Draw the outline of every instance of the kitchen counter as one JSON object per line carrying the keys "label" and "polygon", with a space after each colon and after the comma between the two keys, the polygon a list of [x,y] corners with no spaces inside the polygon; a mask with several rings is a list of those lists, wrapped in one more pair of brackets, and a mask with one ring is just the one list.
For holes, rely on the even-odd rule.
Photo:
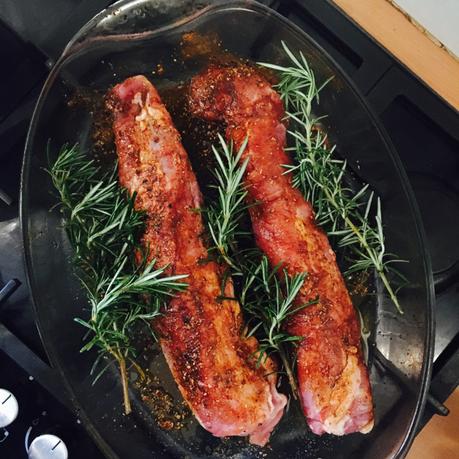
{"label": "kitchen counter", "polygon": [[[407,18],[408,17],[386,0],[332,0],[338,7],[414,73],[455,109],[459,111],[459,61],[436,43]],[[437,8],[441,8],[440,1]]]}
{"label": "kitchen counter", "polygon": [[450,410],[450,414],[446,417],[434,416],[416,438],[406,458],[407,459],[457,459],[459,456],[459,389],[458,387],[448,399],[445,404]]}

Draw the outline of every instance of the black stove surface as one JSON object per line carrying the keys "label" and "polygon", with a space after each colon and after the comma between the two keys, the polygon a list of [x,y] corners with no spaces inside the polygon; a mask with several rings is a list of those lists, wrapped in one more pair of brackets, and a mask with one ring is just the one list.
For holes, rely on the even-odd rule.
{"label": "black stove surface", "polygon": [[[72,458],[95,458],[102,457],[92,441],[81,426],[55,373],[49,366],[34,321],[34,314],[25,278],[18,213],[20,170],[27,128],[39,91],[50,68],[71,36],[94,14],[112,2],[105,0],[46,0],[36,4],[27,0],[3,0],[0,4],[0,61],[8,71],[0,72],[0,288],[5,287],[0,296],[0,386],[13,392],[19,403],[19,418],[7,428],[8,436],[3,436],[0,429],[0,457],[8,459],[27,456],[24,445],[26,432],[32,427],[30,438],[46,433],[57,435],[66,443]],[[293,21],[316,40],[346,71],[365,95],[382,121],[398,151],[407,172],[419,204],[427,236],[434,271],[436,298],[436,318],[435,361],[430,394],[442,403],[459,383],[459,246],[454,241],[459,233],[459,117],[456,111],[443,101],[362,31],[330,2],[323,0],[264,1]],[[427,405],[424,423],[443,407],[433,402]]]}

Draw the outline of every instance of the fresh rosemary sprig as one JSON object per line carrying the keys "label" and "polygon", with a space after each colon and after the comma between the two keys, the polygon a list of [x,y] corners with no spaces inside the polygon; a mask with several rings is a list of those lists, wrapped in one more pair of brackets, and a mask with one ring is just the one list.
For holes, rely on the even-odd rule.
{"label": "fresh rosemary sprig", "polygon": [[297,304],[296,298],[307,276],[307,272],[290,277],[286,271],[279,266],[270,268],[267,256],[258,254],[254,251],[256,255],[245,259],[245,263],[241,263],[244,279],[240,300],[244,309],[249,315],[251,321],[255,323],[247,335],[251,336],[258,332],[262,331],[259,341],[260,345],[258,352],[258,365],[274,351],[279,355],[291,386],[293,395],[296,399],[298,390],[289,357],[288,344],[296,344],[303,338],[289,334],[285,330],[285,324],[289,317],[306,307],[317,303],[318,299],[314,299],[302,304]]}
{"label": "fresh rosemary sprig", "polygon": [[313,113],[313,103],[319,103],[319,93],[330,80],[318,85],[315,76],[302,52],[297,57],[290,51],[286,44],[282,43],[285,52],[291,62],[291,66],[287,67],[265,63],[260,64],[280,73],[280,81],[276,86],[287,108],[287,116],[291,124],[289,132],[295,145],[291,147],[295,161],[295,165],[286,165],[286,173],[292,173],[292,184],[301,190],[306,199],[311,202],[316,213],[317,222],[327,231],[328,235],[337,241],[336,245],[341,248],[346,248],[350,262],[347,274],[375,269],[399,312],[403,313],[394,288],[388,278],[390,271],[405,281],[407,280],[391,265],[405,261],[386,251],[380,198],[375,196],[367,183],[356,193],[346,184],[347,162],[334,156],[335,147],[328,148],[327,137],[319,123],[325,117],[315,117]]}
{"label": "fresh rosemary sprig", "polygon": [[[127,415],[131,410],[128,389],[126,361],[134,362],[135,351],[130,338],[138,325],[147,324],[160,313],[161,308],[170,296],[186,287],[182,280],[184,275],[164,276],[165,267],[155,269],[155,260],[147,262],[145,253],[143,262],[137,263],[136,254],[142,253],[138,241],[144,225],[143,215],[134,209],[135,196],[129,196],[119,186],[116,179],[116,166],[113,172],[106,174],[76,146],[63,146],[49,171],[54,185],[59,194],[61,208],[64,218],[64,225],[74,252],[74,260],[79,278],[86,291],[91,310],[89,319],[74,318],[76,322],[87,328],[86,342],[80,352],[96,348],[99,354],[92,368],[93,373],[103,357],[109,355],[117,361],[122,382],[124,406]],[[95,383],[107,366],[95,376]]]}
{"label": "fresh rosemary sprig", "polygon": [[[257,364],[260,365],[272,352],[276,352],[280,357],[291,386],[293,395],[297,398],[297,388],[286,345],[298,343],[302,338],[288,334],[284,329],[285,321],[293,314],[318,300],[314,300],[302,305],[297,305],[294,301],[307,275],[306,273],[289,277],[286,271],[279,272],[280,267],[270,268],[267,258],[256,249],[241,250],[238,244],[243,236],[248,235],[240,227],[241,219],[247,215],[247,206],[243,201],[247,194],[242,181],[248,160],[240,162],[248,140],[247,138],[237,153],[233,153],[233,145],[228,143],[219,135],[220,151],[213,146],[213,151],[217,161],[217,167],[214,173],[217,182],[214,186],[218,192],[218,199],[207,207],[206,211],[208,228],[214,244],[209,250],[218,252],[220,260],[229,266],[229,275],[235,276],[241,279],[242,286],[236,294],[252,325],[246,336],[258,335],[260,344],[257,354]],[[221,289],[223,293],[225,289],[224,282]]]}
{"label": "fresh rosemary sprig", "polygon": [[218,195],[217,202],[209,205],[206,211],[209,231],[213,241],[213,245],[212,249],[216,251],[219,257],[230,266],[234,268],[236,267],[230,254],[235,252],[236,239],[243,234],[240,228],[239,223],[247,208],[247,206],[244,202],[247,192],[242,183],[242,179],[248,164],[248,158],[240,163],[242,156],[247,145],[247,137],[242,144],[237,153],[233,152],[233,143],[227,144],[221,135],[218,135],[220,145],[220,149],[213,146],[211,147],[218,165],[213,172],[217,182],[213,187],[217,189]]}

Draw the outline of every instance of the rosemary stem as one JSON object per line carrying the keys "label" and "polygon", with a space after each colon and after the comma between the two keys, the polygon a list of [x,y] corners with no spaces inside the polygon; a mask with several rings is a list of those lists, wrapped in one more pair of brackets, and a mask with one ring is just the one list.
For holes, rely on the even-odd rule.
{"label": "rosemary stem", "polygon": [[400,314],[404,314],[404,313],[398,301],[397,297],[392,288],[389,282],[385,273],[383,272],[379,272],[379,275],[386,289]]}
{"label": "rosemary stem", "polygon": [[219,250],[217,251],[219,251],[222,258],[225,263],[229,266],[234,269],[237,269],[236,265],[234,263],[230,257],[228,255],[227,251],[221,246],[216,248]]}
{"label": "rosemary stem", "polygon": [[273,334],[278,324],[277,317],[276,320],[273,320],[269,329],[268,338],[268,340],[271,346],[274,348],[276,347],[275,341],[273,337]]}
{"label": "rosemary stem", "polygon": [[126,367],[126,362],[124,357],[116,353],[112,353],[117,361],[119,366],[120,376],[122,384],[123,398],[124,409],[126,415],[129,415],[132,411],[128,390],[128,381]]}
{"label": "rosemary stem", "polygon": [[145,373],[143,370],[133,359],[130,359],[131,364],[132,364],[139,375],[139,376],[142,382],[143,381],[147,378],[146,377]]}
{"label": "rosemary stem", "polygon": [[[399,313],[403,315],[403,311],[393,290],[388,280],[385,272],[381,263],[377,263],[376,269],[390,297],[394,303]],[[343,219],[348,227],[352,230],[359,240],[362,246],[370,257],[374,260],[374,253],[361,233],[348,216],[344,214]],[[327,188],[324,188],[324,192],[328,199],[332,204],[335,208],[340,209],[340,207]]]}
{"label": "rosemary stem", "polygon": [[298,399],[298,388],[289,359],[288,358],[285,351],[281,345],[279,348],[278,346],[278,352],[289,381],[294,399]]}

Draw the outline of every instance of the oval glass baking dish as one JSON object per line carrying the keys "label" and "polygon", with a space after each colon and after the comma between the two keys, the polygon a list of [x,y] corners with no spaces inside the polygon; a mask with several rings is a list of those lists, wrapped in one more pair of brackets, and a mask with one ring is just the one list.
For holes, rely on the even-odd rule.
{"label": "oval glass baking dish", "polygon": [[[107,457],[134,458],[181,457],[370,458],[401,457],[406,453],[421,415],[429,383],[433,342],[433,292],[430,266],[416,205],[401,164],[385,133],[361,95],[339,67],[313,40],[285,19],[261,4],[250,1],[211,2],[130,0],[118,2],[92,19],[71,41],[49,76],[38,101],[29,131],[23,168],[21,209],[26,262],[40,332],[51,361],[61,375],[82,421]],[[305,54],[318,79],[335,78],[322,92],[317,114],[328,114],[325,125],[331,137],[351,166],[359,165],[358,173],[382,198],[388,250],[410,262],[403,265],[403,273],[411,282],[399,293],[404,315],[399,315],[380,287],[372,301],[372,344],[406,376],[409,382],[403,385],[389,372],[374,364],[369,365],[375,408],[375,427],[369,435],[354,434],[343,437],[313,435],[309,430],[297,404],[293,403],[272,436],[268,447],[263,449],[248,445],[245,439],[218,439],[207,433],[190,415],[182,429],[168,431],[160,428],[153,414],[142,402],[136,391],[132,391],[134,413],[124,417],[120,397],[120,384],[116,371],[107,371],[94,386],[90,372],[95,355],[80,354],[84,329],[73,321],[87,305],[69,261],[71,251],[65,232],[47,171],[47,151],[53,156],[63,143],[78,143],[89,151],[96,140],[92,134],[95,119],[93,111],[73,103],[72,93],[102,92],[131,75],[144,74],[161,90],[185,81],[205,67],[215,50],[213,46],[204,47],[199,53],[186,57],[183,52],[183,36],[191,31],[221,46],[217,48],[249,60],[286,64],[280,41],[285,41],[291,49]],[[180,396],[161,355],[154,348],[150,368],[159,377],[161,389],[176,403],[180,403]]]}

